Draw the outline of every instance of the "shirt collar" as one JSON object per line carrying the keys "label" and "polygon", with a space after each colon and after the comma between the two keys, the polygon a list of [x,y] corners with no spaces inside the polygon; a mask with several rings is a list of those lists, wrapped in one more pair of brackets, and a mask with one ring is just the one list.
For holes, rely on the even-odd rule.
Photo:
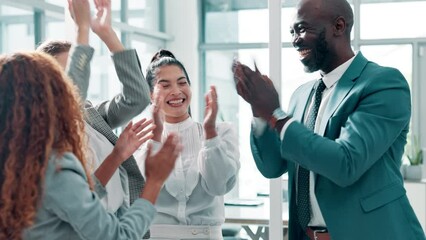
{"label": "shirt collar", "polygon": [[346,70],[347,70],[354,59],[355,57],[358,53],[356,55],[351,58],[336,68],[332,71],[322,76],[322,79],[327,88],[329,88],[333,86],[343,75]]}
{"label": "shirt collar", "polygon": [[168,130],[169,131],[174,131],[178,132],[182,130],[184,130],[190,127],[194,124],[194,120],[189,116],[188,118],[180,122],[176,123],[172,123],[164,122],[164,128]]}

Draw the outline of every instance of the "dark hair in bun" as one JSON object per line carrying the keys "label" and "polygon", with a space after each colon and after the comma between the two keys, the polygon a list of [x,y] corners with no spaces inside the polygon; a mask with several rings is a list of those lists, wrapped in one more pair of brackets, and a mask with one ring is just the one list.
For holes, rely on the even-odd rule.
{"label": "dark hair in bun", "polygon": [[150,89],[151,93],[152,92],[155,84],[155,76],[158,68],[162,67],[163,66],[167,66],[174,65],[180,68],[183,72],[188,82],[189,85],[190,83],[189,77],[188,75],[185,68],[181,62],[176,59],[173,53],[168,50],[162,49],[161,49],[156,53],[155,53],[151,60],[151,62],[146,71],[146,79],[149,85]]}

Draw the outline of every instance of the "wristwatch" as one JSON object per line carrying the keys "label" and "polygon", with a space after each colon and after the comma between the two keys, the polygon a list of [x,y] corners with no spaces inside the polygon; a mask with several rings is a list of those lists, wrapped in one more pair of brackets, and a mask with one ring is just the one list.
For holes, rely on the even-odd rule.
{"label": "wristwatch", "polygon": [[271,117],[269,121],[269,124],[271,128],[275,128],[276,124],[279,120],[282,120],[290,116],[284,112],[281,108],[278,108],[274,110]]}

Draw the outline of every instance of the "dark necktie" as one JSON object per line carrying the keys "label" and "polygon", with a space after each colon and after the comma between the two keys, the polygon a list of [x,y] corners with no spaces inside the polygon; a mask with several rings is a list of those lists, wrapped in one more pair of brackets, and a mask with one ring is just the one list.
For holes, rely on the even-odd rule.
{"label": "dark necktie", "polygon": [[[310,171],[300,166],[299,165],[297,184],[297,210],[299,222],[303,230],[306,228],[310,220],[310,216],[311,210],[309,192],[309,179]],[[305,126],[314,131],[315,123],[322,98],[322,93],[326,87],[321,78],[316,85],[316,89],[313,98],[313,104],[311,109],[305,121]]]}

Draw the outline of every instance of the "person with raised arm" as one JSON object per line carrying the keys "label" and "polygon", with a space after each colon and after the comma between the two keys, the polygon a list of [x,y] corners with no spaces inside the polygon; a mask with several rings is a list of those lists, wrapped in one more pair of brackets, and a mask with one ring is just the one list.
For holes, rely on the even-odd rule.
{"label": "person with raised arm", "polygon": [[[150,121],[144,119],[132,126],[126,127],[118,139],[112,130],[121,126],[129,121],[149,104],[149,88],[141,71],[137,54],[134,49],[125,49],[111,25],[111,0],[95,0],[96,13],[93,19],[90,14],[89,0],[68,0],[69,10],[75,24],[76,36],[75,46],[66,41],[47,41],[39,46],[38,50],[54,56],[65,70],[79,90],[80,95],[84,103],[83,109],[90,149],[89,154],[94,171],[95,189],[99,194],[103,204],[108,211],[115,213],[119,216],[125,213],[126,209],[137,199],[144,184],[144,180],[132,155],[142,142],[141,140],[134,144],[129,144],[126,134],[133,128],[143,132],[147,134],[145,140],[153,136],[150,132],[153,128]],[[89,44],[89,36],[90,28],[104,42],[110,51],[118,77],[123,86],[122,91],[111,99],[94,105],[87,99],[87,93],[90,77],[90,64],[94,50]]]}

